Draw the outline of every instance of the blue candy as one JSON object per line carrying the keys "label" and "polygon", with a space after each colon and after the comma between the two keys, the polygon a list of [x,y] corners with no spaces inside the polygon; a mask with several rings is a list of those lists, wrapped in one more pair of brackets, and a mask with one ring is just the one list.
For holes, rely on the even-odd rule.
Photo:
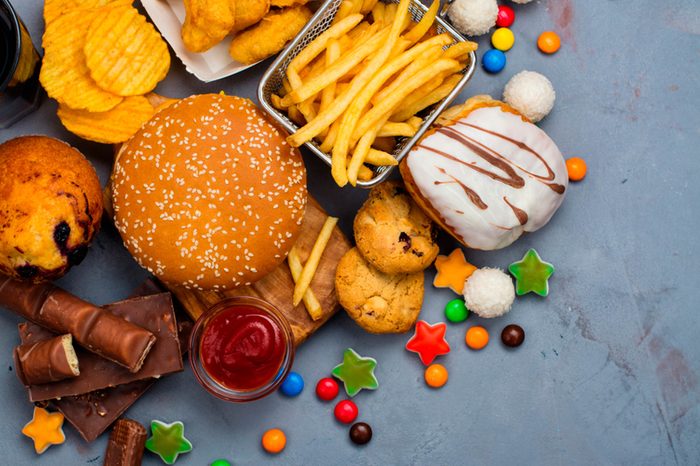
{"label": "blue candy", "polygon": [[294,397],[299,395],[302,391],[304,387],[304,381],[302,377],[299,373],[294,372],[290,372],[280,386],[279,391],[284,395],[288,397]]}
{"label": "blue candy", "polygon": [[506,58],[505,54],[501,51],[496,49],[491,49],[485,53],[482,57],[482,66],[484,70],[490,73],[497,73],[503,70],[506,64]]}

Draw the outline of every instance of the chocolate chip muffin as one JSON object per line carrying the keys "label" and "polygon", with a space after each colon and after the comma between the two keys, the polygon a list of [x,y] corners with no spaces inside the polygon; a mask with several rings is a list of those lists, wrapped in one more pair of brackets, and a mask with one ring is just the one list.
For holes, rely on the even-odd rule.
{"label": "chocolate chip muffin", "polygon": [[99,228],[103,206],[99,180],[94,169],[81,153],[62,141],[43,136],[27,136],[10,140],[0,145],[0,241],[0,272],[13,277],[36,281],[56,279],[64,274],[72,265],[77,265],[84,259],[89,245]]}
{"label": "chocolate chip muffin", "polygon": [[340,304],[352,319],[366,331],[372,333],[402,333],[407,331],[413,326],[420,312],[424,294],[424,274],[420,272],[405,274],[388,275],[379,271],[367,262],[356,248],[352,248],[341,258],[336,271],[335,285]]}
{"label": "chocolate chip muffin", "polygon": [[439,248],[436,242],[437,231],[434,224],[413,200],[400,181],[390,181],[381,184],[371,190],[369,197],[357,214],[354,221],[354,234],[357,247],[368,262],[382,272],[389,274],[418,272],[424,270],[433,263],[439,252]]}

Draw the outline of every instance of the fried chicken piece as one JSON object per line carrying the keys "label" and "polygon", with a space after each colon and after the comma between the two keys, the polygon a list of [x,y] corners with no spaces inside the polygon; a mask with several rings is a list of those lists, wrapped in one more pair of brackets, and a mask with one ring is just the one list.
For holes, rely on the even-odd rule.
{"label": "fried chicken piece", "polygon": [[243,30],[258,23],[268,14],[270,7],[270,0],[236,0],[235,11],[235,23],[231,32],[235,33]]}
{"label": "fried chicken piece", "polygon": [[[223,40],[234,27],[236,20],[236,5],[242,0],[184,0],[186,15],[181,34],[184,43],[187,49],[193,52],[205,52]],[[248,3],[244,0],[243,3]]]}
{"label": "fried chicken piece", "polygon": [[308,0],[271,0],[271,6],[274,7],[280,8],[300,5],[304,5],[310,1]]}
{"label": "fried chicken piece", "polygon": [[261,22],[236,36],[232,40],[229,52],[232,58],[243,64],[252,64],[269,57],[281,51],[289,41],[293,39],[312,17],[312,12],[305,5],[269,12]]}

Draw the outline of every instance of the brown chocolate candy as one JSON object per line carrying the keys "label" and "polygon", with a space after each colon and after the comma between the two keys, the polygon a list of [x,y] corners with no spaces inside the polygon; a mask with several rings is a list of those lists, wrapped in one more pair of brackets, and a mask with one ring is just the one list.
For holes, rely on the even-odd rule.
{"label": "brown chocolate candy", "polygon": [[[94,354],[78,348],[77,352],[81,368],[81,374],[77,377],[47,384],[29,386],[30,401],[34,402],[78,395],[147,378],[156,377],[183,370],[183,366],[175,316],[169,292],[161,294],[127,300],[105,306],[106,311],[116,317],[143,327],[158,336],[152,350],[138,373],[132,373],[123,367]],[[23,343],[31,343],[54,337],[52,333],[34,324],[20,324],[20,335]]]}
{"label": "brown chocolate candy", "polygon": [[149,331],[116,315],[83,300],[49,283],[37,284],[6,278],[0,280],[0,307],[5,307],[33,322],[59,334],[69,333],[81,346],[102,357],[125,367],[132,372],[138,372],[155,341],[155,336]]}
{"label": "brown chocolate candy", "polygon": [[146,428],[136,421],[129,419],[119,419],[115,424],[109,439],[104,460],[104,466],[137,466],[141,465],[147,434]]}
{"label": "brown chocolate candy", "polygon": [[353,424],[349,431],[349,435],[352,442],[358,445],[362,445],[366,444],[371,440],[372,436],[372,430],[370,426],[366,423],[362,422],[357,423]]}
{"label": "brown chocolate candy", "polygon": [[524,342],[525,336],[524,330],[519,325],[511,324],[503,328],[501,335],[501,339],[504,345],[512,348],[520,346]]}
{"label": "brown chocolate candy", "polygon": [[72,338],[70,333],[45,340],[21,345],[16,347],[13,354],[16,374],[22,383],[27,386],[58,381],[78,376],[80,374],[78,360],[72,344]]}

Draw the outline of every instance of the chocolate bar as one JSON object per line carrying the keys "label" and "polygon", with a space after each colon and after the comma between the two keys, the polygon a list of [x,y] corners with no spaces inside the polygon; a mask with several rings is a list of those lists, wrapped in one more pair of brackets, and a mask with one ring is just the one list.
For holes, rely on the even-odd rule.
{"label": "chocolate bar", "polygon": [[139,466],[143,455],[147,434],[146,428],[136,421],[129,419],[119,419],[115,424],[109,439],[103,465],[106,466]]}
{"label": "chocolate bar", "polygon": [[122,365],[132,372],[138,372],[155,341],[153,333],[139,326],[101,308],[82,300],[71,294],[49,283],[37,284],[6,278],[0,280],[0,307],[5,307],[33,322],[59,334],[70,333],[77,342],[90,351],[115,363]]}
{"label": "chocolate bar", "polygon": [[[29,386],[30,401],[34,402],[84,394],[93,391],[152,377],[156,377],[183,370],[183,365],[174,312],[169,292],[156,295],[134,298],[105,306],[105,310],[112,315],[141,326],[156,335],[156,340],[139,373],[134,373],[101,357],[78,348],[76,351],[80,362],[81,374],[74,378],[48,384]],[[23,344],[44,340],[53,336],[51,332],[31,323],[20,324],[20,336]]]}
{"label": "chocolate bar", "polygon": [[[84,439],[89,442],[94,441],[99,436],[149,389],[156,379],[146,379],[77,396],[71,396],[52,401],[53,405],[64,414],[67,421],[72,424]],[[182,354],[188,349],[189,336],[193,327],[193,323],[178,303],[174,302],[178,331]],[[132,297],[149,295],[163,292],[163,288],[158,285],[153,279],[148,279],[132,292]]]}
{"label": "chocolate bar", "polygon": [[93,441],[98,437],[154,384],[157,379],[150,378],[143,380],[137,381],[111,388],[96,391],[81,395],[65,397],[59,400],[53,400],[52,404],[64,415],[66,420],[70,423],[87,442]]}
{"label": "chocolate bar", "polygon": [[13,354],[15,365],[15,372],[22,383],[26,386],[54,382],[78,376],[80,374],[78,360],[72,344],[72,338],[70,333],[45,340],[21,345],[15,348]]}

